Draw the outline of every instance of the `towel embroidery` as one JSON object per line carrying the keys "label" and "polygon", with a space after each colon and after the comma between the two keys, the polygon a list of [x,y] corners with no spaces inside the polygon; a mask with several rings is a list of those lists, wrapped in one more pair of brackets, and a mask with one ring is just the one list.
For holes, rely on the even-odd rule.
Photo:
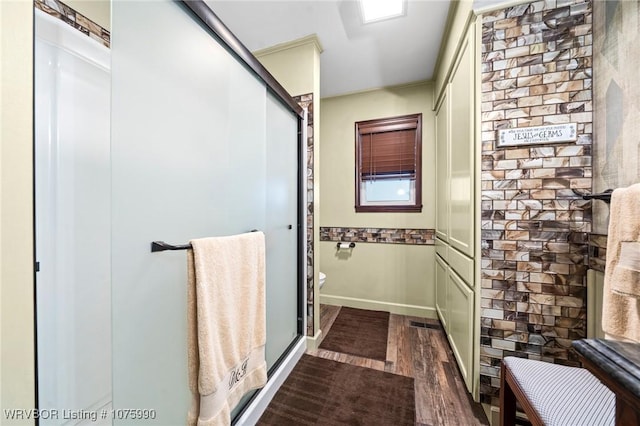
{"label": "towel embroidery", "polygon": [[245,376],[247,372],[248,359],[246,359],[243,363],[236,368],[231,371],[229,382],[229,390]]}

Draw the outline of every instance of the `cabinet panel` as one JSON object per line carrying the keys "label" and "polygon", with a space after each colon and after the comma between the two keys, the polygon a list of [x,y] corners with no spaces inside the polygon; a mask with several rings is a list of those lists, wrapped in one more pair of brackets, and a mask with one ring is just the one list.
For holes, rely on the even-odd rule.
{"label": "cabinet panel", "polygon": [[448,253],[450,249],[449,245],[444,242],[438,238],[436,238],[435,241],[435,245],[436,253],[447,263],[449,263],[449,257]]}
{"label": "cabinet panel", "polygon": [[436,207],[436,235],[444,241],[448,241],[449,225],[449,141],[450,129],[449,104],[448,87],[436,112]]}
{"label": "cabinet panel", "polygon": [[448,267],[439,255],[436,255],[436,270],[435,274],[436,280],[436,309],[439,317],[445,330],[447,330],[448,326],[447,294]]}
{"label": "cabinet panel", "polygon": [[474,260],[453,248],[449,248],[448,252],[447,250],[448,257],[447,261],[451,269],[457,273],[469,286],[473,288],[474,278]]}
{"label": "cabinet panel", "polygon": [[450,191],[449,208],[450,212],[449,235],[449,241],[452,246],[469,256],[473,256],[474,247],[473,243],[474,231],[474,123],[473,115],[474,105],[474,68],[472,43],[473,31],[473,25],[463,44],[455,67],[452,74],[449,93],[451,109],[450,160]]}
{"label": "cabinet panel", "polygon": [[472,392],[473,350],[473,327],[474,305],[474,293],[455,272],[449,268],[447,292],[447,304],[449,311],[449,320],[447,334],[455,357],[458,363],[461,374],[469,391]]}

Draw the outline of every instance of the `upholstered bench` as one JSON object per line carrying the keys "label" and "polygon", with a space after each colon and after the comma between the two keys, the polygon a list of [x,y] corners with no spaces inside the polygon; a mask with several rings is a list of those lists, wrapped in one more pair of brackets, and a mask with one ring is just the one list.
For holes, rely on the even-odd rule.
{"label": "upholstered bench", "polygon": [[615,424],[615,395],[593,375],[585,369],[514,357],[506,357],[502,360],[500,403],[500,422],[502,426],[515,425],[517,399],[531,423],[535,426],[541,425],[554,426],[595,426]]}

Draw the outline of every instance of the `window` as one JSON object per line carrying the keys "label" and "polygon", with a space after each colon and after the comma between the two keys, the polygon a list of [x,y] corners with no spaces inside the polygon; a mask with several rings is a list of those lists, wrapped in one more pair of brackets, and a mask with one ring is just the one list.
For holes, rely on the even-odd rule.
{"label": "window", "polygon": [[421,197],[421,113],[397,117],[365,121],[355,123],[356,133],[356,212],[422,212]]}

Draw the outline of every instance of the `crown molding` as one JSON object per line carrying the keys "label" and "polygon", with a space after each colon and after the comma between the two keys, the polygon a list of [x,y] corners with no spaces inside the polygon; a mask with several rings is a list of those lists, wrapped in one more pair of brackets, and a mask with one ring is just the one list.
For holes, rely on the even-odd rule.
{"label": "crown molding", "polygon": [[297,39],[255,51],[253,53],[254,56],[259,57],[264,56],[283,51],[310,44],[314,45],[318,52],[318,53],[322,53],[324,49],[321,44],[319,39],[316,34],[312,34],[307,36]]}

